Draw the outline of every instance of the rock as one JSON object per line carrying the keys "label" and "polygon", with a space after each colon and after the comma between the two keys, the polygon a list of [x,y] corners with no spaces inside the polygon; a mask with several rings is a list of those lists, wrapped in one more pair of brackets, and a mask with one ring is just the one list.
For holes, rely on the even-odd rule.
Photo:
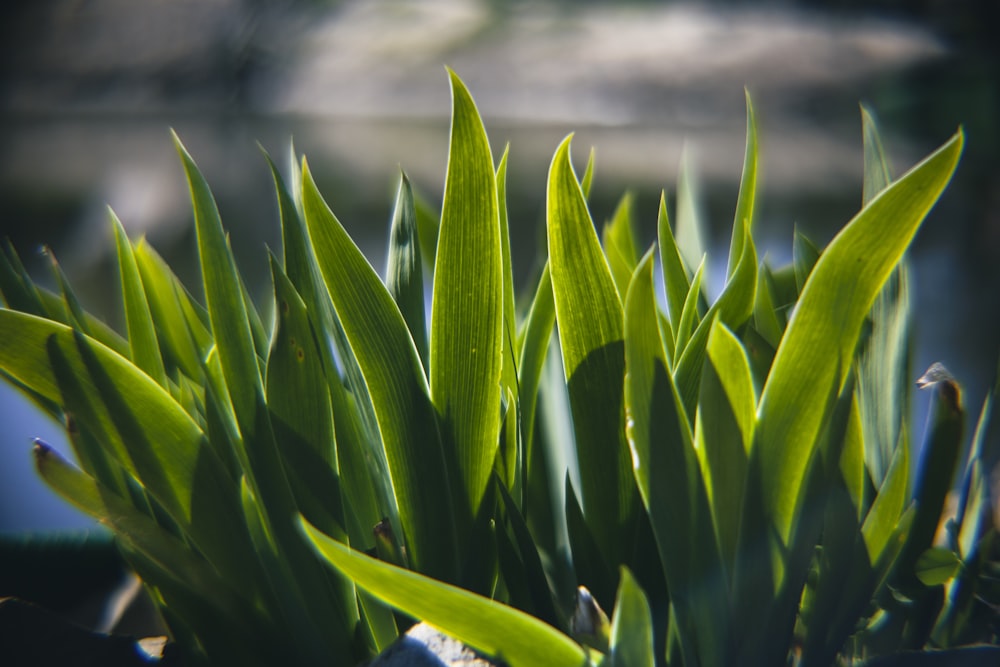
{"label": "rock", "polygon": [[440,632],[426,623],[418,623],[398,639],[370,663],[370,667],[503,667],[504,663],[484,656],[466,645]]}

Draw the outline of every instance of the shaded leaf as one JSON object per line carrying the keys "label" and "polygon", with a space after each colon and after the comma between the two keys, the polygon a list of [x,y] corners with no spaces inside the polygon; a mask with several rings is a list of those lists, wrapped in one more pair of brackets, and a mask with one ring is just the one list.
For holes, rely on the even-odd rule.
{"label": "shaded leaf", "polygon": [[571,137],[567,137],[557,149],[550,168],[547,201],[547,221],[550,267],[560,342],[573,417],[582,487],[581,492],[584,515],[610,566],[621,562],[634,519],[634,488],[623,431],[621,388],[624,374],[622,307],[610,270],[602,252],[584,196],[571,166],[569,153]]}

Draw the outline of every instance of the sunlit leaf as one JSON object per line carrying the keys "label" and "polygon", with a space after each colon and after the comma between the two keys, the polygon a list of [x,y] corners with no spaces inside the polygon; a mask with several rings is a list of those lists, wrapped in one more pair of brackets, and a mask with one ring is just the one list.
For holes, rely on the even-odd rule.
{"label": "sunlit leaf", "polygon": [[622,424],[622,399],[620,391],[624,375],[622,306],[607,263],[602,252],[585,199],[570,162],[570,136],[557,149],[550,168],[547,199],[547,223],[550,266],[559,336],[573,416],[582,486],[581,491],[584,514],[609,564],[619,564],[634,518],[634,489]]}
{"label": "sunlit leaf", "polygon": [[327,537],[303,521],[302,529],[320,555],[366,590],[404,612],[446,630],[453,637],[488,655],[500,657],[512,667],[526,667],[542,664],[555,666],[580,667],[586,664],[587,658],[582,648],[569,637],[530,615],[473,593],[363,555]]}
{"label": "sunlit leaf", "polygon": [[778,538],[787,541],[795,514],[795,500],[825,415],[821,408],[830,394],[838,391],[846,375],[862,323],[878,291],[905,250],[927,212],[939,196],[957,164],[963,141],[961,133],[877,197],[830,243],[813,270],[780,345],[757,411],[759,416],[753,456],[760,456],[760,488],[764,491],[765,511],[771,518]]}
{"label": "sunlit leaf", "polygon": [[605,224],[602,234],[602,242],[610,269],[620,296],[626,292],[631,275],[638,261],[632,213],[634,196],[630,193],[626,193],[620,200],[611,220]]}
{"label": "sunlit leaf", "polygon": [[355,357],[360,367],[377,418],[411,564],[418,570],[443,578],[455,576],[456,540],[450,489],[434,411],[419,358],[402,316],[384,285],[323,200],[306,163],[303,168],[303,203],[304,215],[322,274]]}
{"label": "sunlit leaf", "polygon": [[503,267],[496,180],[489,144],[475,104],[463,83],[451,72],[453,102],[450,152],[435,266],[430,348],[430,392],[441,419],[441,433],[446,452],[457,461],[460,478],[454,480],[465,495],[465,507],[456,509],[459,517],[477,514],[492,469],[500,431],[500,384],[504,341],[503,320]]}
{"label": "sunlit leaf", "polygon": [[166,376],[152,317],[146,297],[132,246],[118,217],[109,208],[109,215],[114,229],[122,287],[128,337],[133,362],[160,384],[166,387]]}

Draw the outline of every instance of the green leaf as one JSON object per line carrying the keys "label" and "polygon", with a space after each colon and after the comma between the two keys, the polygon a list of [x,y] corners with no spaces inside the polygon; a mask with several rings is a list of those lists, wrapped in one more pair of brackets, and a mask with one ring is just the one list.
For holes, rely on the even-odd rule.
{"label": "green leaf", "polygon": [[[663,273],[667,309],[671,328],[675,341],[684,309],[685,302],[690,292],[690,283],[688,271],[670,227],[670,223],[667,209],[665,192],[661,192],[658,214],[657,236]],[[671,356],[675,353],[672,347],[668,351]],[[697,262],[701,263],[700,256]]]}
{"label": "green leaf", "polygon": [[466,501],[458,516],[476,516],[493,467],[500,427],[500,384],[504,341],[503,324],[503,268],[496,181],[488,140],[476,107],[467,89],[454,72],[450,72],[453,97],[453,109],[449,160],[435,266],[430,349],[430,386],[432,399],[440,417],[445,451],[458,462],[459,483]]}
{"label": "green leaf", "polygon": [[932,547],[921,554],[916,563],[916,577],[926,586],[934,586],[946,583],[958,573],[961,566],[961,562],[957,554],[948,548],[942,547]]}
{"label": "green leaf", "polygon": [[122,287],[128,338],[131,350],[131,357],[134,363],[162,386],[167,386],[165,370],[151,313],[132,246],[121,223],[113,211],[109,207],[109,215],[114,229]]}
{"label": "green leaf", "polygon": [[[334,438],[334,426],[327,381],[324,375],[322,360],[316,337],[309,322],[305,304],[272,256],[271,265],[276,307],[276,325],[267,362],[266,379],[266,395],[276,439],[281,443],[284,460],[288,461],[290,450],[297,450],[314,461],[316,468],[337,474],[337,459]],[[341,500],[337,494],[331,498],[339,508]],[[335,489],[315,490],[325,495]],[[342,514],[337,517],[343,527],[344,521]]]}
{"label": "green leaf", "polygon": [[[68,325],[72,324],[65,302],[61,295],[57,295],[34,284],[9,240],[5,239],[0,254],[0,291],[5,301],[11,309],[51,319]],[[104,322],[86,312],[76,314],[81,317],[82,328],[103,344],[124,356],[128,355],[129,346],[128,342]]]}
{"label": "green leaf", "polygon": [[559,617],[555,607],[552,592],[536,545],[523,516],[511,496],[502,484],[497,486],[502,501],[504,510],[523,569],[533,609],[533,615],[545,622],[555,626],[560,624]]}
{"label": "green leaf", "polygon": [[699,454],[720,547],[727,566],[732,571],[736,556],[737,542],[747,465],[753,434],[756,402],[748,359],[740,341],[717,319],[711,330],[707,346],[708,361],[703,368],[695,431]]}
{"label": "green leaf", "polygon": [[674,329],[674,359],[677,363],[682,356],[695,328],[700,322],[700,316],[698,310],[706,262],[707,258],[703,257],[696,270],[685,297],[680,316]]}
{"label": "green leaf", "polygon": [[868,551],[868,562],[873,564],[878,563],[889,544],[893,529],[899,521],[907,502],[907,481],[910,469],[909,462],[909,451],[904,447],[900,447],[892,458],[892,462],[875,499],[865,518],[862,531]]}
{"label": "green leaf", "polygon": [[141,240],[134,246],[134,254],[160,345],[169,369],[175,366],[190,378],[199,378],[204,356],[213,343],[211,334],[205,324],[208,316],[192,299],[177,276],[173,274],[165,262],[145,240]]}
{"label": "green leaf", "polygon": [[675,369],[675,381],[690,418],[693,421],[706,346],[713,321],[716,317],[731,330],[740,331],[752,314],[757,280],[757,254],[748,223],[743,223],[744,240],[741,246],[742,256],[719,297],[701,320],[676,362]]}
{"label": "green leaf", "polygon": [[321,197],[308,166],[304,162],[302,195],[304,215],[319,266],[348,341],[359,366],[376,416],[411,564],[418,570],[442,578],[455,576],[457,546],[451,494],[437,423],[418,355],[401,314],[377,275]]}
{"label": "green leaf", "polygon": [[580,182],[581,188],[585,198],[589,197],[592,185],[595,170],[596,160],[596,151],[594,147],[591,147],[589,154],[587,163],[584,174]]}
{"label": "green leaf", "polygon": [[[520,388],[518,378],[518,360],[520,347],[518,343],[518,327],[516,313],[517,303],[515,294],[507,198],[507,177],[509,145],[505,149],[498,166],[496,175],[499,216],[503,281],[503,366],[502,385],[505,391],[509,391],[513,397],[517,427],[515,435],[519,447],[523,448],[524,434],[520,431],[521,421]],[[520,452],[518,464],[522,477],[525,464],[524,452]]]}
{"label": "green leaf", "polygon": [[588,663],[583,649],[570,638],[530,615],[473,593],[363,555],[325,536],[306,522],[301,520],[302,529],[318,553],[361,587],[400,610],[447,631],[449,635],[488,655],[500,657],[512,667],[525,667],[542,664],[555,666],[580,667]]}
{"label": "green leaf", "polygon": [[0,292],[9,308],[34,315],[54,317],[47,312],[38,293],[38,289],[30,278],[10,240],[5,238],[3,242],[3,252],[0,252]]}
{"label": "green leaf", "polygon": [[622,567],[619,587],[612,619],[610,650],[611,667],[651,667],[655,664],[652,620],[649,604],[643,591],[627,568]]}
{"label": "green leaf", "polygon": [[747,132],[745,156],[732,233],[727,275],[731,278],[743,260],[744,254],[744,243],[751,239],[754,228],[756,203],[758,184],[758,166],[759,160],[756,118],[748,89],[746,93],[747,117]]}
{"label": "green leaf", "polygon": [[759,418],[752,456],[760,458],[759,472],[764,504],[762,510],[771,520],[776,536],[787,543],[796,517],[796,499],[826,414],[820,407],[839,391],[850,366],[863,320],[882,285],[908,245],[927,212],[942,192],[957,164],[963,141],[961,133],[873,200],[827,247],[811,274],[780,345],[758,409]]}
{"label": "green leaf", "polygon": [[428,349],[425,310],[423,274],[412,189],[405,173],[401,173],[391,223],[389,247],[387,254],[386,285],[406,321],[423,364],[426,369]]}
{"label": "green leaf", "polygon": [[724,665],[729,646],[719,639],[727,637],[729,624],[726,576],[721,561],[705,488],[689,423],[666,365],[657,322],[652,276],[652,252],[641,260],[630,285],[625,306],[625,348],[627,367],[625,386],[626,431],[631,449],[635,480],[649,517],[663,565],[686,662],[697,654],[704,665]]}
{"label": "green leaf", "polygon": [[898,448],[909,448],[908,407],[911,402],[911,358],[909,269],[905,259],[891,275],[876,300],[871,312],[871,332],[858,361],[858,382],[859,402],[866,443],[866,462],[876,486],[883,480],[894,452]]}
{"label": "green leaf", "polygon": [[[247,573],[241,562],[247,544],[235,518],[240,515],[235,503],[235,485],[197,425],[163,388],[127,360],[97,342],[58,323],[7,310],[0,310],[0,368],[50,401],[66,405],[83,427],[99,438],[109,456],[139,480],[192,539],[196,546],[236,580]],[[213,507],[212,512],[196,512],[195,506]]]}
{"label": "green leaf", "polygon": [[758,280],[753,315],[753,325],[760,336],[772,350],[777,348],[784,330],[784,320],[779,315],[774,293],[773,280],[765,259],[765,263],[758,268]]}
{"label": "green leaf", "polygon": [[793,264],[796,286],[800,294],[812,270],[820,256],[820,251],[810,240],[796,229],[794,234],[793,245]]}
{"label": "green leaf", "polygon": [[597,600],[607,605],[612,602],[616,584],[614,578],[618,571],[607,563],[591,529],[588,525],[572,482],[568,473],[564,480],[565,514],[566,529],[569,543],[573,570],[577,582],[585,583]]}
{"label": "green leaf", "polygon": [[65,322],[77,330],[85,334],[90,335],[86,317],[83,309],[71,286],[69,281],[51,249],[47,247],[42,251],[48,256],[54,279],[59,288],[66,316]]}
{"label": "green leaf", "polygon": [[676,245],[683,264],[686,276],[690,276],[695,267],[700,263],[705,254],[702,236],[704,229],[703,215],[700,210],[701,196],[700,187],[691,153],[685,148],[682,153],[677,185],[677,212]]}
{"label": "green leaf", "polygon": [[[300,206],[288,191],[276,166],[265,151],[264,155],[271,169],[281,216],[284,264],[289,280],[304,302],[309,323],[316,336],[323,372],[326,379],[332,412],[337,417],[334,424],[337,447],[337,464],[345,498],[349,498],[352,511],[347,513],[347,528],[352,540],[370,540],[372,526],[386,518],[402,534],[398,513],[382,444],[363,378],[325,287],[307,232]],[[301,171],[296,164],[291,169],[293,182],[297,182],[301,193]],[[334,359],[334,348],[340,358]]]}
{"label": "green leaf", "polygon": [[605,253],[617,289],[620,296],[626,292],[632,273],[638,261],[632,212],[634,205],[632,193],[627,192],[621,199],[612,217],[611,221],[605,224],[602,234],[602,240]]}
{"label": "green leaf", "polygon": [[555,311],[549,267],[547,262],[543,268],[520,338],[518,369],[519,373],[518,378],[522,431],[526,440],[525,451],[525,460],[531,463],[535,430],[535,418],[538,393],[547,352],[555,321]]}
{"label": "green leaf", "polygon": [[620,563],[635,515],[632,475],[623,434],[621,388],[624,374],[622,306],[610,270],[602,252],[585,199],[570,162],[570,136],[556,150],[549,172],[547,203],[547,221],[550,267],[560,342],[573,417],[582,487],[581,491],[584,514],[610,566]]}
{"label": "green leaf", "polygon": [[868,108],[862,105],[861,109],[863,133],[864,159],[863,204],[867,204],[892,182],[891,171],[886,153],[885,153],[874,116]]}
{"label": "green leaf", "polygon": [[[228,394],[240,433],[236,451],[252,496],[257,499],[263,531],[269,535],[276,553],[279,549],[284,563],[302,575],[288,583],[302,599],[308,611],[318,624],[331,619],[349,618],[350,612],[344,608],[345,593],[328,586],[303,587],[297,583],[322,572],[295,531],[291,518],[298,510],[277,446],[264,393],[258,354],[266,336],[253,330],[262,328],[237,271],[215,204],[207,184],[191,158],[175,136],[175,143],[185,168],[192,197],[206,302],[223,381],[215,386],[221,404],[225,404],[223,393]],[[338,633],[330,633],[329,646],[342,646],[347,641]],[[354,594],[350,591],[350,603],[354,603]]]}
{"label": "green leaf", "polygon": [[206,303],[211,323],[211,327],[226,383],[238,423],[245,439],[249,442],[256,433],[260,399],[264,392],[249,317],[244,299],[244,293],[213,197],[206,181],[178,137],[173,134],[175,145],[183,164],[192,198]]}
{"label": "green leaf", "polygon": [[279,538],[268,528],[271,524],[265,511],[245,476],[241,484],[241,498],[245,522],[249,529],[255,552],[261,562],[273,599],[268,601],[280,615],[297,659],[310,662],[319,661],[332,650],[334,655],[345,655],[349,653],[345,644],[346,619],[338,619],[320,632],[320,619],[309,613],[300,580],[296,580],[290,561],[282,556],[279,546]]}
{"label": "green leaf", "polygon": [[220,578],[216,570],[185,543],[156,524],[154,520],[136,509],[133,505],[69,463],[47,444],[36,441],[34,455],[36,469],[46,484],[68,502],[113,529],[117,538],[150,559],[163,574],[181,582],[200,598],[200,603],[210,607],[230,619],[245,619],[248,606],[254,600],[243,598],[241,594],[252,593],[252,589],[244,585],[236,589]]}

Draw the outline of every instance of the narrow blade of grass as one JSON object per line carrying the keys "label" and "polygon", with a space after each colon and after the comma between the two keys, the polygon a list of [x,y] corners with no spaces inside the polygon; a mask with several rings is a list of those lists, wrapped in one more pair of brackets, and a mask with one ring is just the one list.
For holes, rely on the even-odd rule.
{"label": "narrow blade of grass", "polygon": [[166,386],[166,374],[151,313],[142,283],[132,246],[120,221],[110,208],[109,215],[114,229],[125,312],[126,324],[132,359],[134,363],[162,386]]}

